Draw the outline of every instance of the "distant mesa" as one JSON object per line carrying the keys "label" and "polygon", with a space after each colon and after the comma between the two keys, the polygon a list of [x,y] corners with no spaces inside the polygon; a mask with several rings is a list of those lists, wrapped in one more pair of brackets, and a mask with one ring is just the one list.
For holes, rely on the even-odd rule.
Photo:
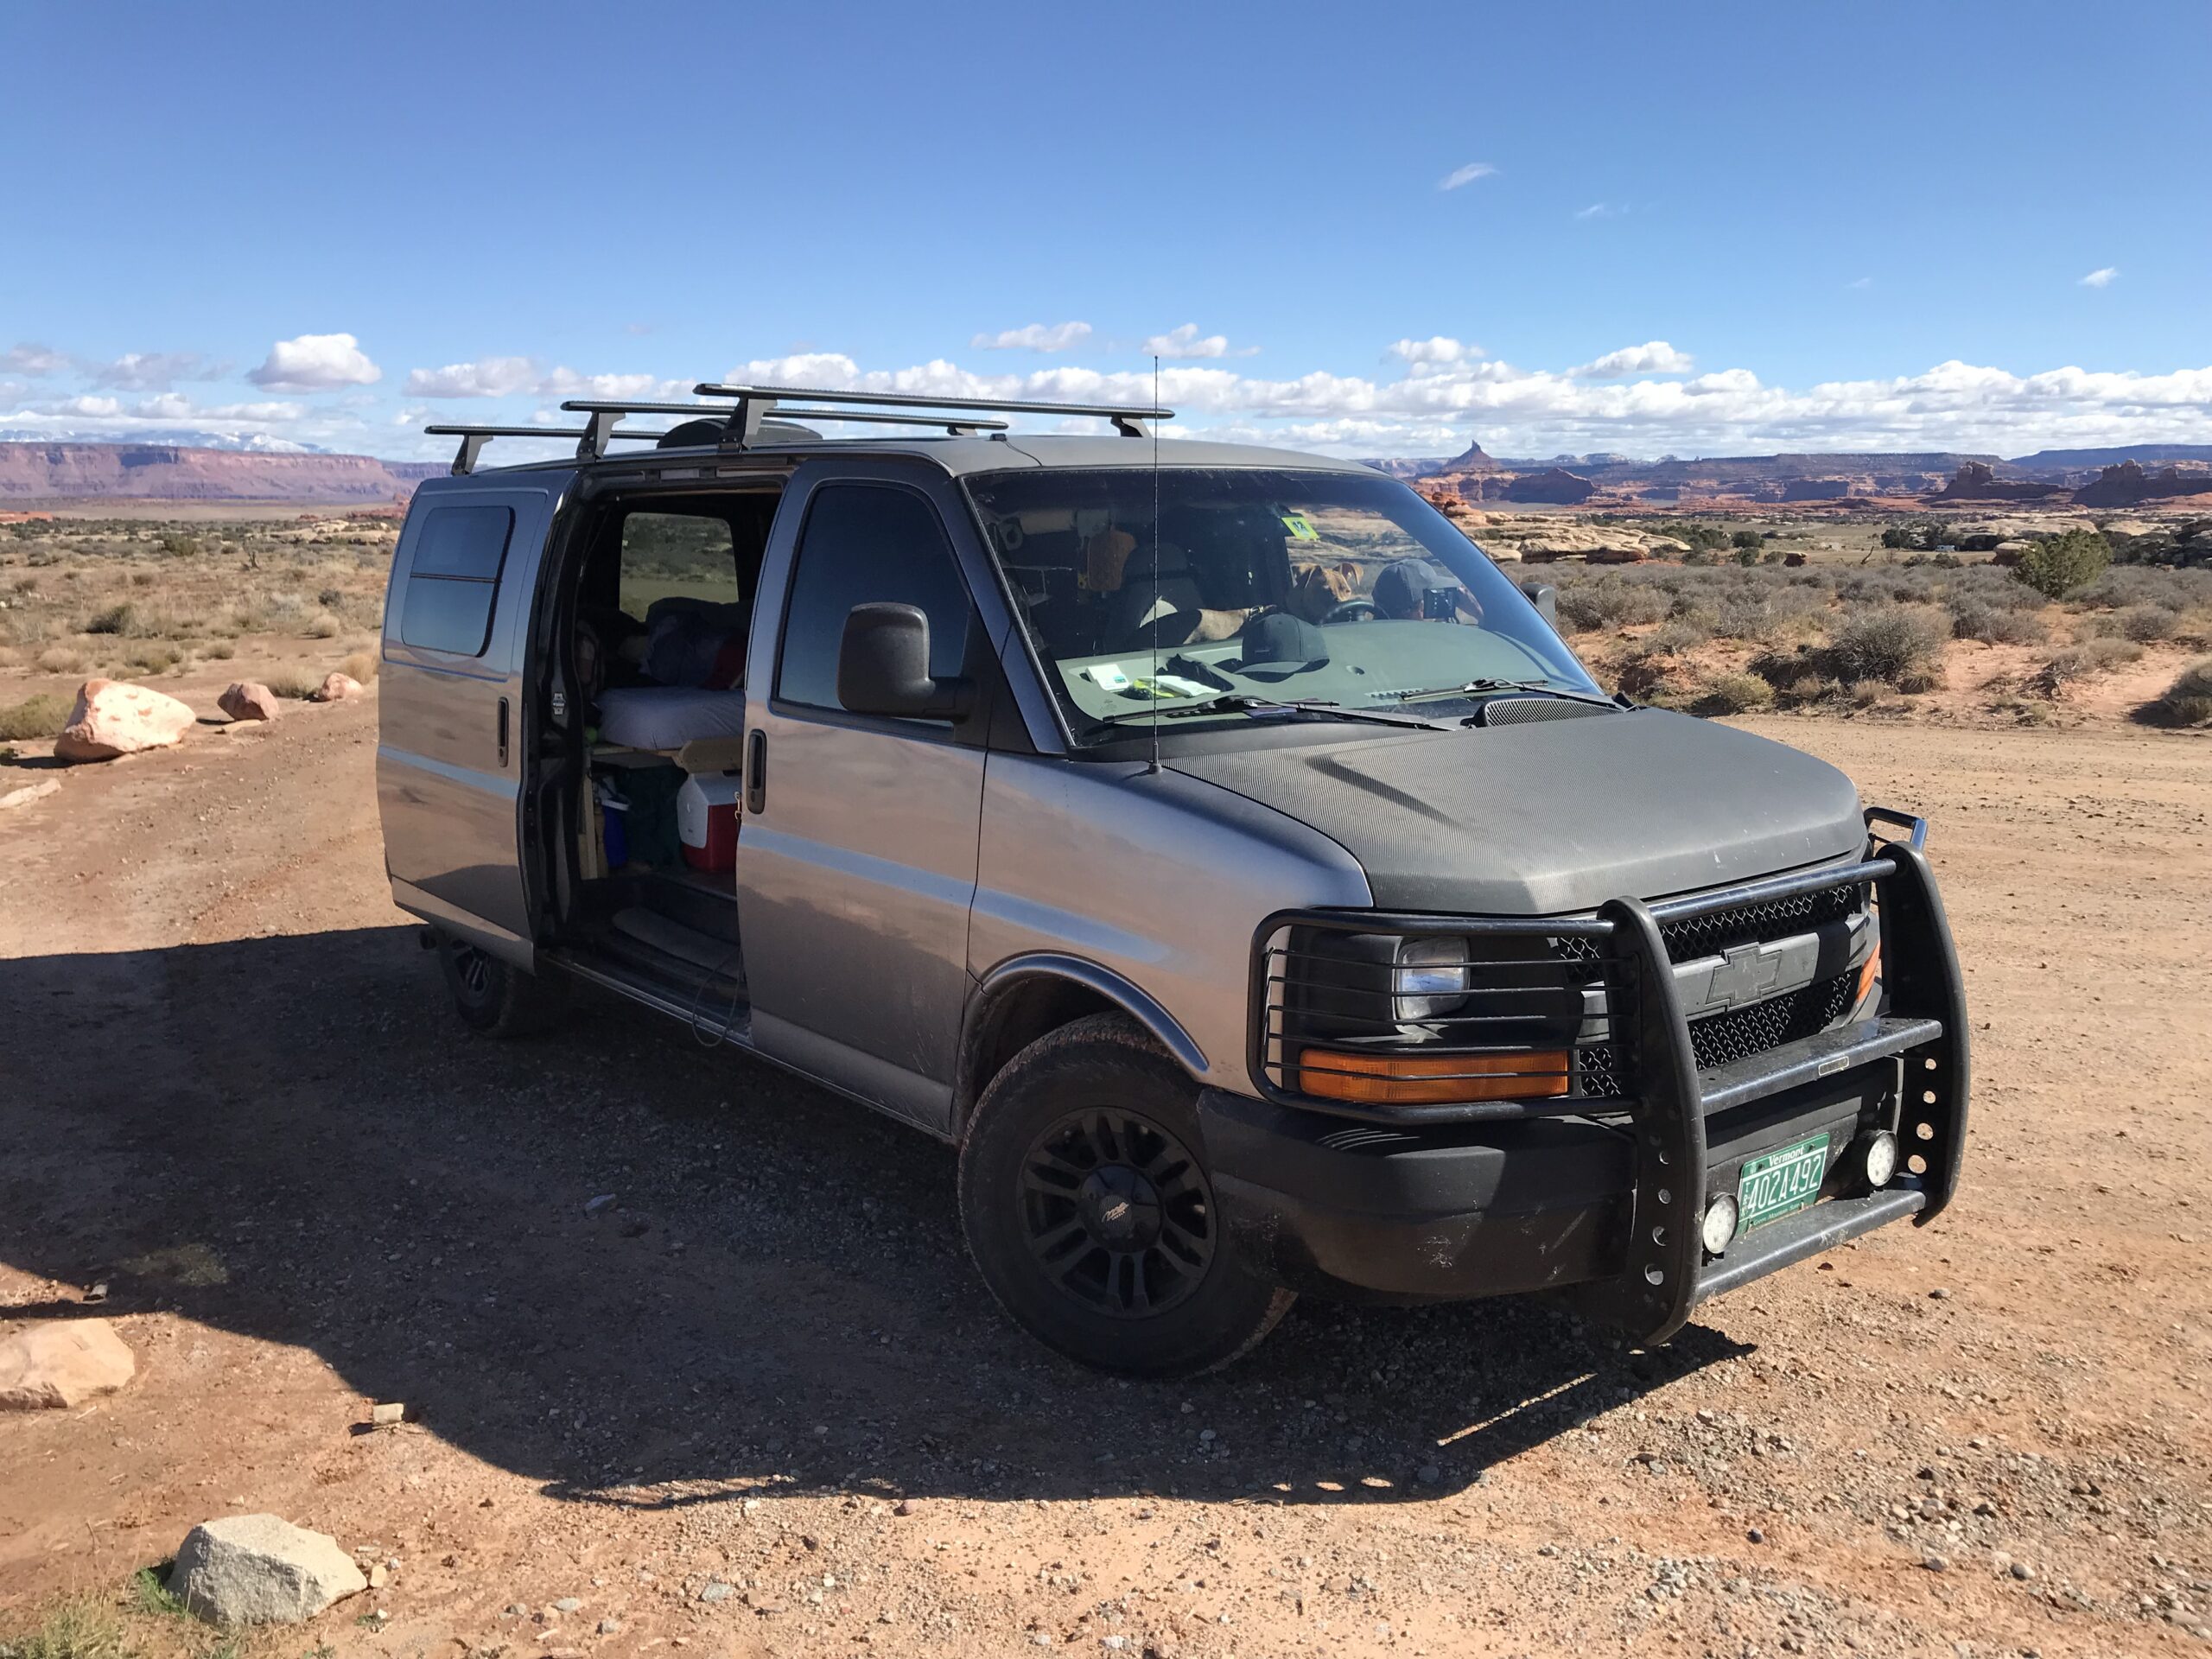
{"label": "distant mesa", "polygon": [[2197,467],[2185,472],[2171,463],[2155,474],[2146,474],[2138,461],[2132,458],[2103,467],[2096,480],[2075,492],[2072,500],[2080,506],[2103,507],[2132,505],[2152,500],[2212,493],[2212,473]]}
{"label": "distant mesa", "polygon": [[1516,476],[1503,487],[1503,498],[1508,501],[1561,505],[1579,505],[1588,500],[1596,492],[1597,486],[1588,479],[1554,466],[1540,473]]}
{"label": "distant mesa", "polygon": [[405,500],[420,480],[448,472],[446,462],[389,461],[361,455],[269,453],[166,445],[65,442],[0,442],[0,503],[98,499],[160,501],[261,502],[381,505]]}
{"label": "distant mesa", "polygon": [[2044,500],[2067,493],[2064,483],[2030,480],[1999,480],[1990,464],[1980,461],[1969,461],[1961,465],[1946,487],[1929,497],[1932,501],[2024,501]]}

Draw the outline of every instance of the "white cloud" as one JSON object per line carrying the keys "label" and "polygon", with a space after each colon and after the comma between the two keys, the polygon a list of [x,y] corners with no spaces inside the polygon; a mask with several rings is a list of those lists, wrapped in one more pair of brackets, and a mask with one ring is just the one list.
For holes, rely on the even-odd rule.
{"label": "white cloud", "polygon": [[1613,351],[1568,371],[1569,375],[1583,378],[1616,378],[1630,375],[1686,372],[1694,365],[1692,356],[1677,351],[1665,340],[1656,340]]}
{"label": "white cloud", "polygon": [[270,390],[316,391],[372,384],[381,379],[383,371],[361,351],[354,335],[343,334],[307,334],[274,343],[264,363],[245,377],[254,384]]}
{"label": "white cloud", "polygon": [[1872,287],[1873,280],[1870,276],[1862,276],[1846,283],[1845,287],[1851,290],[1864,290]]}
{"label": "white cloud", "polygon": [[2103,267],[2092,270],[2079,280],[2080,285],[2098,289],[2107,287],[2121,274],[2117,267]]}
{"label": "white cloud", "polygon": [[1471,182],[1497,175],[1498,168],[1489,162],[1474,162],[1465,164],[1455,169],[1440,180],[1437,187],[1438,190],[1447,192],[1456,190]]}
{"label": "white cloud", "polygon": [[1484,353],[1479,346],[1439,334],[1425,340],[1402,339],[1393,343],[1387,354],[1411,365],[1453,365],[1483,357]]}
{"label": "white cloud", "polygon": [[1055,353],[1068,350],[1087,340],[1093,332],[1089,322],[1073,321],[1051,325],[1034,323],[995,334],[977,333],[969,341],[971,348],[991,350],[1019,349],[1042,353]]}
{"label": "white cloud", "polygon": [[455,398],[505,397],[534,390],[544,372],[537,360],[525,357],[495,357],[445,365],[437,369],[410,369],[404,386],[404,395],[414,397]]}
{"label": "white cloud", "polygon": [[221,377],[229,368],[195,353],[130,353],[88,371],[92,385],[130,391],[167,391],[177,380],[206,380]]}
{"label": "white cloud", "polygon": [[65,355],[42,345],[29,342],[21,342],[0,354],[0,371],[35,377],[41,377],[67,369],[71,360]]}
{"label": "white cloud", "polygon": [[[1164,334],[1146,337],[1141,349],[1148,354],[1173,359],[1217,359],[1233,354],[1226,337],[1219,334],[1201,336],[1196,323],[1185,323]],[[1253,355],[1257,348],[1245,346],[1233,355]]]}
{"label": "white cloud", "polygon": [[1578,220],[1588,220],[1606,219],[1625,215],[1630,210],[1627,207],[1599,200],[1577,211],[1573,216]]}

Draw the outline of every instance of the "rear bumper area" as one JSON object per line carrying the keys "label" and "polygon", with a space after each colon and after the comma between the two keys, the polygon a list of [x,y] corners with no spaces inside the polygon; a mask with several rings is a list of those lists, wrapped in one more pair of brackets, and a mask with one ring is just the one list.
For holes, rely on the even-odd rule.
{"label": "rear bumper area", "polygon": [[[1199,1113],[1226,1233],[1255,1269],[1292,1288],[1352,1300],[1421,1302],[1575,1287],[1586,1312],[1648,1344],[1665,1341],[1702,1301],[1898,1219],[1930,1219],[1955,1188],[1965,1127],[1967,1068],[1962,989],[1947,924],[1919,847],[1892,844],[1848,877],[1879,880],[1890,1010],[1741,1059],[1698,1069],[1659,930],[1669,910],[1623,899],[1605,907],[1613,952],[1639,993],[1629,1001],[1639,1085],[1634,1098],[1598,1102],[1586,1116],[1560,1101],[1529,1109],[1500,1102],[1459,1116],[1358,1115],[1210,1090]],[[1775,1154],[1804,1168],[1815,1137],[1826,1141],[1809,1205],[1777,1214],[1757,1192]],[[1717,1254],[1705,1249],[1700,1224],[1711,1199],[1739,1197],[1763,1214]],[[1895,1177],[1870,1187],[1864,1154],[1883,1135],[1895,1138]]]}

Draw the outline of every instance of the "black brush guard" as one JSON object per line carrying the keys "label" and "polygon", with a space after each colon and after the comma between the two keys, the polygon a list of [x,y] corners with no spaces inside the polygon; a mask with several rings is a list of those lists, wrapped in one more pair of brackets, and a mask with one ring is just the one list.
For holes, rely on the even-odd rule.
{"label": "black brush guard", "polygon": [[[1924,822],[1880,808],[1868,810],[1869,852],[1863,861],[1651,904],[1624,897],[1600,906],[1594,918],[1493,919],[1338,912],[1285,912],[1262,925],[1255,949],[1251,1073],[1263,1096],[1280,1105],[1395,1127],[1573,1116],[1622,1122],[1634,1145],[1627,1258],[1619,1274],[1575,1288],[1586,1312],[1651,1345],[1675,1335],[1700,1301],[1909,1215],[1923,1224],[1948,1205],[1957,1185],[1967,1123],[1970,1062],[1961,977],[1945,912],[1923,849]],[[1283,1014],[1289,928],[1366,934],[1462,935],[1470,941],[1540,938],[1597,952],[1596,982],[1606,987],[1610,1038],[1630,1052],[1637,1081],[1631,1093],[1606,1098],[1573,1095],[1429,1105],[1366,1105],[1299,1091],[1298,1042]],[[1662,931],[1697,918],[1868,883],[1877,893],[1887,1010],[1743,1058],[1700,1069]],[[1737,1239],[1725,1255],[1707,1261],[1700,1232],[1707,1172],[1707,1116],[1900,1056],[1899,1173],[1891,1185],[1863,1196],[1828,1198]],[[1452,1049],[1497,1063],[1510,1049]],[[1497,1076],[1471,1064],[1466,1076]]]}

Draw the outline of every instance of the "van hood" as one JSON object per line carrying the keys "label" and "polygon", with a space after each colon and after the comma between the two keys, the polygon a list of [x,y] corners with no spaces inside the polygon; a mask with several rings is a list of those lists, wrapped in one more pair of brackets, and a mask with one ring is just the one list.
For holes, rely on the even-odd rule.
{"label": "van hood", "polygon": [[1168,767],[1277,810],[1341,843],[1366,869],[1375,904],[1382,908],[1469,914],[1529,915],[1582,911],[1623,895],[1649,899],[1746,880],[1858,853],[1866,839],[1855,786],[1836,768],[1780,743],[1693,717],[1654,709],[1512,725],[1383,736],[1347,725],[1344,741],[1171,758]]}

